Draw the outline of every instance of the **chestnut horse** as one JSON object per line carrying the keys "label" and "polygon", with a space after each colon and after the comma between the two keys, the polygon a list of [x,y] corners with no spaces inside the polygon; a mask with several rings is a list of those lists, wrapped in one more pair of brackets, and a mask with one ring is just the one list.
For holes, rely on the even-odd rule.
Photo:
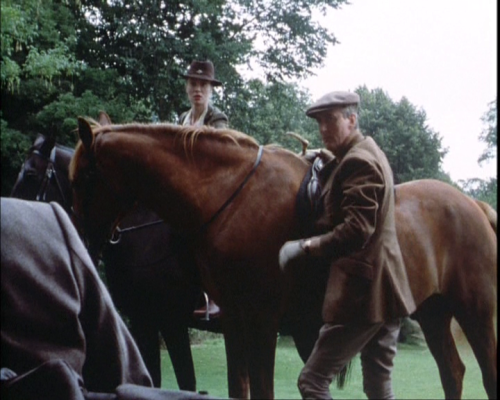
{"label": "chestnut horse", "polygon": [[[184,259],[183,254],[179,252],[175,232],[152,211],[140,206],[131,212],[121,221],[119,232],[104,248],[102,256],[105,265],[106,283],[115,304],[128,320],[130,329],[156,387],[161,386],[161,365],[159,339],[160,332],[167,347],[179,389],[196,391],[196,379],[190,344],[188,327],[207,330],[220,331],[216,320],[204,321],[193,318],[193,312],[202,294],[201,283],[194,263]],[[72,192],[68,174],[69,165],[75,149],[55,143],[55,138],[38,134],[23,164],[10,196],[30,200],[59,202],[71,216]],[[106,114],[101,113],[100,123],[111,123]]]}
{"label": "chestnut horse", "polygon": [[[285,312],[293,317],[296,310],[288,307],[290,298],[303,290],[304,282],[285,279],[278,266],[278,252],[284,242],[299,237],[300,228],[296,212],[296,195],[310,164],[291,152],[276,146],[260,146],[250,137],[237,131],[177,126],[168,124],[147,125],[139,124],[92,126],[84,119],[79,118],[79,142],[70,166],[75,212],[92,251],[96,253],[122,215],[138,200],[152,209],[184,234],[190,244],[205,286],[222,310],[221,320],[226,348],[229,396],[237,398],[272,398],[276,341],[279,322]],[[483,382],[489,397],[496,398],[496,338],[494,323],[496,312],[497,252],[496,235],[489,223],[496,224],[496,212],[491,222],[474,201],[450,185],[434,180],[421,180],[398,185],[396,189],[396,212],[397,230],[413,296],[418,307],[413,317],[420,323],[430,350],[437,362],[446,398],[461,397],[464,370],[450,330],[451,318],[455,317],[471,345],[483,374]],[[320,323],[300,324],[291,330],[302,358],[306,358],[318,333]],[[310,267],[303,276],[315,276],[325,273]],[[320,289],[307,292],[304,298],[317,293]],[[313,316],[320,317],[320,302]]]}

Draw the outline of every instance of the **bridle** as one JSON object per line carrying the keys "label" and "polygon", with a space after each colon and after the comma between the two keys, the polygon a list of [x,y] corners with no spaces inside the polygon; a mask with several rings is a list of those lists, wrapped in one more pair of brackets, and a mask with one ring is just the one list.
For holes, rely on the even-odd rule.
{"label": "bridle", "polygon": [[[35,200],[45,202],[47,201],[47,192],[51,182],[55,182],[55,186],[62,200],[62,204],[64,205],[65,209],[69,209],[71,206],[68,202],[58,176],[56,166],[56,148],[55,145],[52,149],[49,157],[39,151],[35,149],[30,153],[39,157],[45,161],[47,161],[47,165],[45,169],[43,177],[36,195]],[[24,162],[22,170],[20,180],[24,180],[26,169],[26,162]]]}
{"label": "bridle", "polygon": [[121,228],[118,226],[114,229],[109,240],[110,245],[111,244],[117,244],[120,242],[122,234],[125,233],[149,227],[155,225],[160,224],[165,222],[161,219],[157,220],[142,224],[141,225],[133,226],[125,228]]}
{"label": "bridle", "polygon": [[[89,240],[88,232],[90,231],[87,225],[90,220],[89,215],[90,203],[94,196],[94,192],[97,186],[98,181],[105,181],[101,174],[98,173],[97,162],[92,147],[88,152],[88,158],[89,166],[84,178],[86,188],[84,197],[82,203],[82,214],[77,213],[72,206],[71,211],[76,224],[79,226],[80,233],[92,257],[97,257],[107,240],[108,244],[114,245],[120,242],[122,233],[136,230],[148,227],[152,225],[163,223],[162,219],[123,229],[119,228],[118,223],[122,218],[131,208],[125,206],[119,213],[106,240],[102,244],[97,244],[98,249],[94,243]],[[128,201],[114,194],[117,199],[119,204],[132,204],[132,208],[138,204],[132,199]]]}
{"label": "bridle", "polygon": [[[209,227],[235,199],[253,175],[262,160],[263,150],[263,145],[260,145],[258,151],[256,159],[251,169],[240,184],[231,195],[207,221],[203,223],[199,230],[200,233],[204,233]],[[120,241],[122,233],[139,229],[140,229],[165,222],[162,220],[156,220],[142,225],[121,229],[116,225],[113,229],[110,236],[109,241],[112,244],[116,244]],[[96,161],[93,153],[89,160],[90,166],[85,179],[87,187],[95,188],[98,177]],[[84,229],[83,236],[86,236],[85,231],[86,231],[84,222],[88,213],[89,203],[93,193],[85,192],[87,193],[83,201],[83,220],[73,212],[76,218],[79,220],[80,224]]]}

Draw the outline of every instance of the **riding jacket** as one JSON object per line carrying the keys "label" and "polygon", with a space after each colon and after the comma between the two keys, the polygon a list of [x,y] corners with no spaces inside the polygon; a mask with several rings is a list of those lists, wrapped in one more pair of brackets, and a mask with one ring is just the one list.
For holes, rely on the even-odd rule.
{"label": "riding jacket", "polygon": [[322,313],[325,322],[343,323],[357,321],[365,323],[375,323],[409,315],[415,310],[415,306],[396,233],[395,214],[395,192],[392,172],[387,159],[373,139],[356,131],[333,160],[329,161],[319,173],[322,190],[320,201],[323,208],[316,225],[320,234],[315,241],[317,248],[311,250],[317,255],[323,256],[330,264],[330,270]]}
{"label": "riding jacket", "polygon": [[[228,117],[223,112],[213,105],[209,104],[204,120],[203,125],[207,125],[216,128],[228,128]],[[179,120],[179,125],[183,125],[186,118],[189,114],[189,110],[180,115]]]}

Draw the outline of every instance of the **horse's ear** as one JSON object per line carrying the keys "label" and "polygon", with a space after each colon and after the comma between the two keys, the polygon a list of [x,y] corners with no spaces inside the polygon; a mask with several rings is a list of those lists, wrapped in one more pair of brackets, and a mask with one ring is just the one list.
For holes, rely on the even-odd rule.
{"label": "horse's ear", "polygon": [[99,119],[98,121],[100,125],[111,125],[112,123],[110,118],[106,112],[102,111],[100,111],[99,115]]}
{"label": "horse's ear", "polygon": [[90,151],[93,141],[93,135],[91,127],[87,120],[81,117],[78,117],[78,133],[81,140],[84,146],[87,151]]}
{"label": "horse's ear", "polygon": [[41,146],[39,150],[42,155],[48,158],[50,157],[51,152],[55,145],[55,135],[51,135],[48,137],[43,137],[45,136],[38,134],[40,135],[39,137],[43,138],[43,140]]}

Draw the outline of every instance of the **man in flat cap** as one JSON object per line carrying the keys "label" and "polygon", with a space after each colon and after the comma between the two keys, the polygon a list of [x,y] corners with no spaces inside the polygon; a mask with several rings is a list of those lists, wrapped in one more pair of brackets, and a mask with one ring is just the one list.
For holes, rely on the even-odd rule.
{"label": "man in flat cap", "polygon": [[391,373],[396,350],[401,318],[412,313],[416,307],[411,293],[395,229],[395,195],[392,171],[385,155],[372,138],[363,136],[358,129],[358,113],[359,95],[349,92],[333,92],[322,97],[305,112],[308,116],[317,120],[324,145],[336,156],[320,170],[319,177],[322,188],[321,202],[324,210],[316,223],[318,235],[304,239],[285,243],[280,252],[280,265],[282,269],[292,269],[292,265],[305,264],[312,257],[323,259],[331,266],[322,311],[324,324],[320,330],[318,339],[313,350],[298,379],[298,386],[303,398],[331,399],[329,387],[333,379],[360,351],[364,383],[364,391],[369,398],[384,399],[394,398],[391,381]]}

